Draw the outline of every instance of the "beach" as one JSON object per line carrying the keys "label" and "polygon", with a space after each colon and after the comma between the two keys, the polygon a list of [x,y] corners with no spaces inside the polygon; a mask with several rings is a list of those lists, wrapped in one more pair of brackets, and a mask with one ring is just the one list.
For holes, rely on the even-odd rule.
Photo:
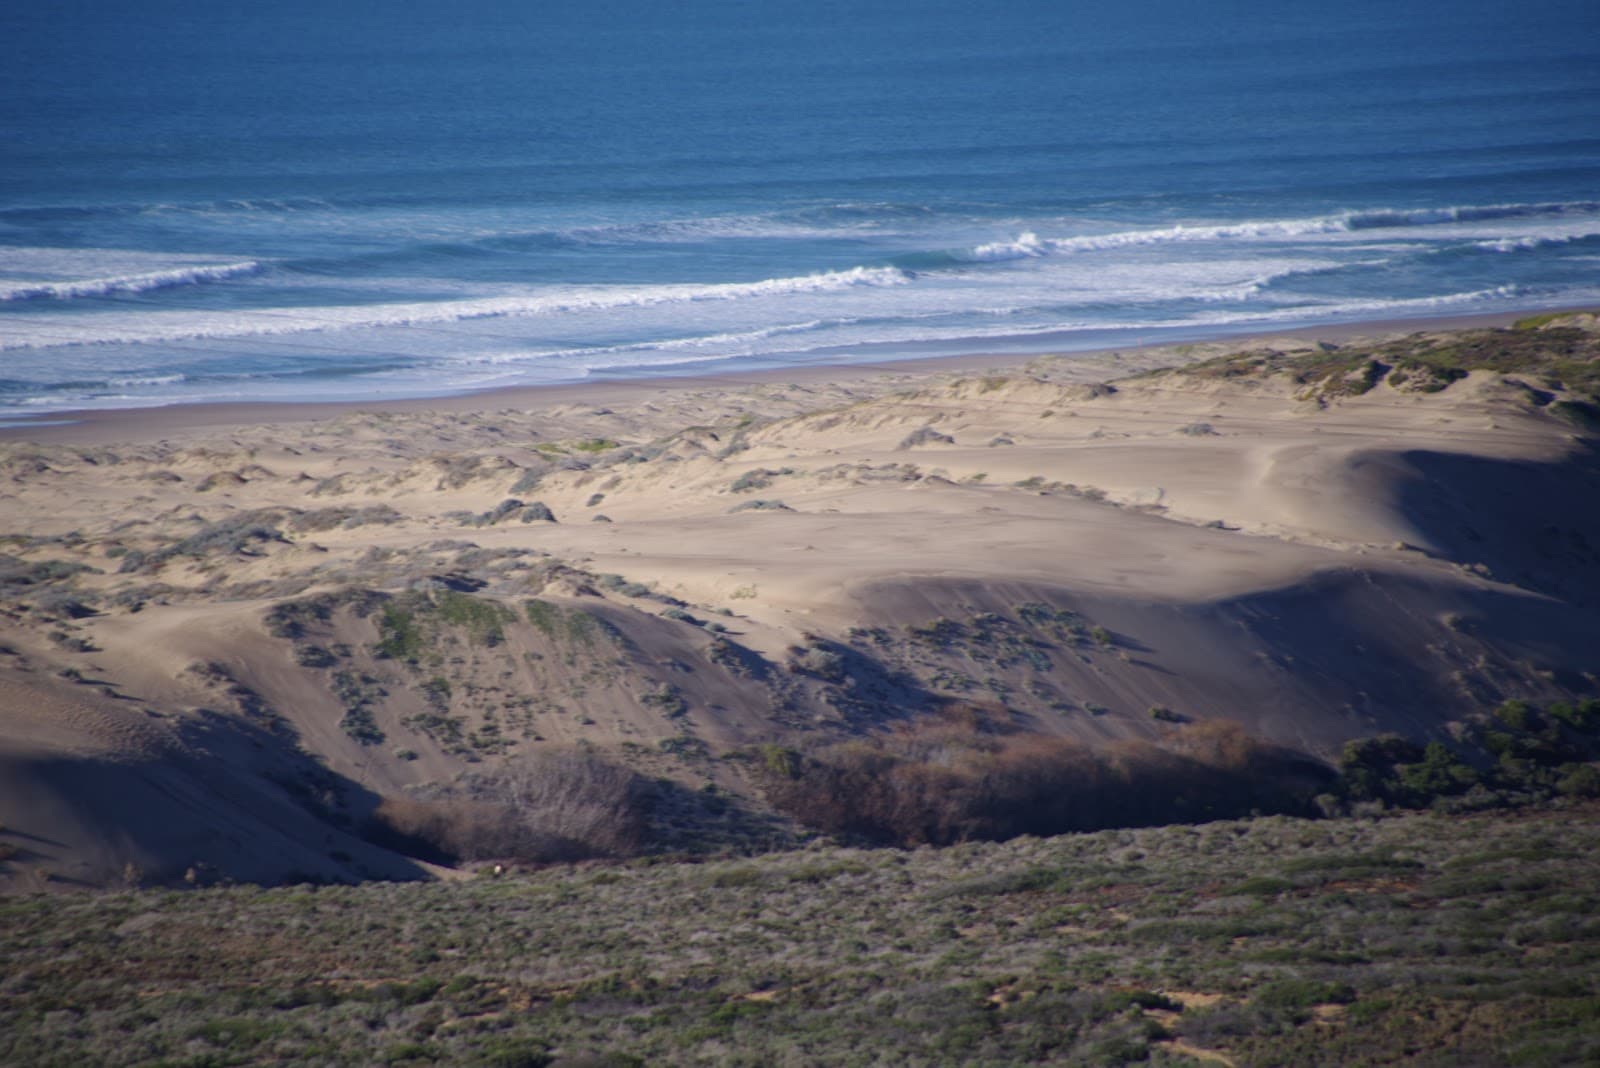
{"label": "beach", "polygon": [[[636,402],[664,391],[727,390],[768,385],[820,386],[852,384],[861,389],[906,382],[917,376],[971,373],[1020,365],[1028,361],[1014,353],[976,351],[972,353],[875,363],[856,360],[733,372],[611,379],[554,385],[501,387],[439,396],[392,399],[283,402],[174,403],[151,407],[70,408],[40,416],[17,413],[0,421],[0,440],[85,444],[151,440],[203,429],[314,422],[356,412],[399,414],[422,412],[479,413],[494,410],[530,410],[549,405]],[[1414,331],[1498,327],[1549,309],[1524,309],[1515,311],[1405,319],[1372,320],[1338,325],[1265,329],[1252,333],[1201,337],[1181,344],[1233,347],[1250,345],[1252,338],[1335,342]],[[1151,365],[1147,351],[1157,350],[1156,363],[1170,363],[1176,345],[1158,343],[1050,354],[1083,366],[1086,378],[1102,377]]]}

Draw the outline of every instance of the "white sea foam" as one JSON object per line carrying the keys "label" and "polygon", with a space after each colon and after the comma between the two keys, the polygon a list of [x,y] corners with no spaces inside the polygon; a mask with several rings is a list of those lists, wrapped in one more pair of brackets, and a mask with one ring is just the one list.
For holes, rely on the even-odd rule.
{"label": "white sea foam", "polygon": [[227,199],[201,204],[182,204],[160,203],[140,206],[137,210],[139,214],[209,214],[232,213],[262,213],[279,214],[310,211],[323,212],[335,209],[336,203],[323,198],[303,197],[283,199],[264,198],[250,199]]}
{"label": "white sea foam", "polygon": [[450,357],[452,363],[497,365],[642,352],[693,352],[699,350],[717,350],[707,358],[720,359],[728,352],[753,353],[757,343],[771,339],[852,326],[861,320],[851,318],[838,318],[827,320],[814,320],[743,331],[733,331],[691,336],[644,340],[618,345],[554,349],[525,349],[457,354]]}
{"label": "white sea foam", "polygon": [[[562,367],[569,373],[625,370],[779,356],[804,358],[821,352],[841,352],[853,347],[917,346],[945,342],[981,342],[985,344],[1086,333],[1102,336],[1108,333],[1188,331],[1260,326],[1279,322],[1338,321],[1371,315],[1402,317],[1448,308],[1515,300],[1523,294],[1515,286],[1500,287],[1421,298],[1331,302],[1286,308],[1203,312],[1145,320],[1079,318],[980,325],[969,322],[935,324],[919,320],[950,317],[923,316],[878,322],[848,334],[831,328],[858,325],[847,322],[815,324],[815,330],[797,331],[786,339],[778,330],[642,341],[625,345],[497,353],[491,363],[539,368],[545,376]],[[1027,313],[1033,309],[992,309],[997,319]],[[470,357],[451,363],[471,366],[482,357]],[[797,347],[792,340],[803,332],[809,343]]]}
{"label": "white sea foam", "polygon": [[[282,262],[85,249],[0,250],[0,349],[37,353],[6,356],[8,378],[39,385],[7,392],[60,408],[67,394],[98,405],[124,406],[158,397],[195,401],[236,378],[258,373],[250,392],[295,397],[314,389],[437,392],[468,382],[545,380],[721,361],[833,359],[854,349],[884,355],[974,343],[1072,346],[1073,335],[1199,336],[1292,323],[1426,315],[1433,311],[1586,302],[1588,290],[1543,282],[1537,253],[1506,262],[1501,280],[1528,283],[1452,293],[1446,272],[1429,284],[1421,267],[1436,252],[1518,252],[1600,236],[1600,204],[1572,203],[1340,214],[1083,233],[1082,220],[1016,218],[1000,233],[971,219],[944,222],[914,240],[922,249],[966,247],[966,253],[911,253],[899,234],[877,252],[919,269],[872,266],[743,282],[538,286],[516,281],[498,260],[486,279],[455,277],[401,279],[336,256],[326,270],[277,269],[250,289],[268,297],[280,283],[286,298],[277,307],[196,307],[194,299],[80,300],[59,308],[44,306],[49,298],[189,284]],[[793,214],[650,224],[635,238],[665,241],[748,232],[784,242],[786,225],[843,236],[862,220]],[[303,306],[293,303],[319,291],[325,277],[332,291]],[[1553,254],[1575,263],[1579,247]]]}
{"label": "white sea foam", "polygon": [[[1480,305],[1487,307],[1525,299],[1524,290],[1511,284],[1428,297],[1333,301],[1267,309],[1216,311],[1144,320],[1123,318],[1076,318],[1029,324],[1008,324],[982,328],[968,325],[900,330],[892,323],[867,340],[873,344],[917,344],[935,341],[984,340],[1091,333],[1189,331],[1313,321],[1334,322],[1374,316],[1403,318],[1412,315],[1423,315],[1441,308],[1459,308]],[[1578,296],[1578,300],[1600,297],[1600,289]]]}
{"label": "white sea foam", "polygon": [[[1426,297],[1327,301],[1252,311],[1241,311],[1145,324],[1148,328],[1158,329],[1197,326],[1210,327],[1297,321],[1336,321],[1376,315],[1403,317],[1410,313],[1425,313],[1434,309],[1478,305],[1491,306],[1495,304],[1516,301],[1526,295],[1521,287],[1509,284],[1482,289]],[[1128,324],[1128,328],[1142,328],[1135,324]]]}
{"label": "white sea foam", "polygon": [[[587,349],[502,353],[499,360],[450,359],[371,374],[350,380],[349,395],[421,396],[496,385],[571,381],[595,374],[659,373],[670,368],[701,366],[753,358],[791,362],[842,358],[854,348],[860,358],[880,358],[895,352],[927,351],[926,345],[961,346],[980,343],[996,350],[1040,351],[1042,345],[1060,351],[1105,344],[1108,335],[1130,335],[1134,342],[1213,335],[1218,331],[1268,329],[1278,324],[1427,315],[1444,308],[1490,308],[1514,303],[1526,307],[1528,294],[1514,285],[1416,298],[1332,301],[1273,309],[1231,309],[1145,319],[1117,317],[1039,317],[1036,309],[994,309],[1024,312],[1025,319],[983,326],[970,322],[922,322],[933,317],[818,324],[813,333],[810,323],[787,324],[795,332],[786,339],[778,328]],[[39,395],[15,403],[38,413],[80,407],[121,407],[236,399],[243,394],[237,387],[216,381],[123,386],[125,393],[76,392]],[[267,376],[251,389],[250,396],[286,399],[308,395],[308,382]],[[1563,295],[1568,303],[1600,300],[1600,288]],[[314,388],[320,396],[338,396],[341,388],[320,378]]]}
{"label": "white sea foam", "polygon": [[1290,280],[1343,269],[1344,262],[1329,258],[1269,256],[1252,257],[1235,254],[1228,257],[1203,259],[1164,257],[1136,262],[1067,257],[1032,263],[1017,277],[989,282],[973,279],[974,283],[1008,298],[1008,303],[1041,307],[1130,305],[1146,306],[1188,301],[1218,302],[1249,299]]}
{"label": "white sea foam", "polygon": [[981,245],[969,251],[966,258],[979,262],[995,262],[1038,257],[1048,253],[1052,244],[1041,241],[1035,232],[1026,231],[1013,241],[997,242]]}
{"label": "white sea foam", "polygon": [[1130,319],[1079,319],[1025,324],[924,326],[890,322],[853,338],[818,338],[817,343],[800,347],[763,346],[686,356],[647,344],[615,349],[545,353],[546,358],[562,358],[573,372],[625,371],[763,357],[812,358],[819,354],[842,354],[855,347],[864,358],[880,358],[884,349],[972,343],[1004,349],[1007,340],[1038,349],[1039,339],[1050,338],[1050,346],[1071,350],[1073,334],[1093,335],[1092,344],[1102,344],[1106,334],[1133,333],[1136,341],[1158,341],[1165,333],[1180,332],[1184,335],[1234,328],[1247,329],[1284,322],[1349,320],[1367,316],[1403,317],[1426,314],[1441,308],[1469,306],[1516,298],[1512,286],[1426,298],[1346,302],[1278,311],[1230,311],[1142,321]]}
{"label": "white sea foam", "polygon": [[580,227],[557,232],[558,236],[581,243],[609,244],[618,243],[671,244],[723,239],[747,240],[764,239],[803,240],[848,237],[867,233],[881,237],[885,231],[881,221],[860,219],[819,224],[803,222],[772,215],[755,214],[649,221]]}
{"label": "white sea foam", "polygon": [[[1253,220],[1207,225],[1183,224],[1170,227],[1043,239],[1033,230],[1024,230],[1015,239],[981,244],[957,256],[976,262],[999,262],[1043,256],[1052,252],[1096,250],[1172,242],[1289,238],[1370,230],[1583,215],[1600,212],[1600,202],[1571,202],[1454,206],[1435,209],[1389,209],[1355,210],[1306,218]],[[557,232],[574,240],[602,242],[663,242],[696,241],[711,238],[770,238],[803,239],[858,236],[865,233],[883,237],[886,228],[903,222],[904,211],[892,212],[893,206],[881,205],[881,219],[864,210],[834,210],[814,222],[773,214],[732,215],[586,226]]]}
{"label": "white sea foam", "polygon": [[1012,240],[986,243],[957,254],[957,258],[973,262],[991,262],[1033,258],[1062,253],[1082,253],[1169,244],[1241,241],[1267,241],[1331,235],[1352,234],[1373,230],[1414,228],[1450,224],[1495,222],[1537,218],[1592,215],[1600,211],[1600,202],[1566,202],[1562,203],[1461,206],[1416,211],[1394,210],[1355,211],[1293,219],[1247,221],[1209,225],[1181,224],[1168,227],[1046,238],[1027,230]]}
{"label": "white sea foam", "polygon": [[[170,263],[171,259],[120,252],[100,253],[96,250],[0,249],[0,264],[10,273],[28,272],[31,266],[40,274],[79,274],[79,277],[31,278],[0,278],[0,302],[52,299],[58,300],[147,291],[219,281],[255,274],[264,266],[256,260],[228,262],[186,262],[154,269],[138,269],[152,261]],[[107,272],[83,277],[82,273],[97,269]]]}
{"label": "white sea foam", "polygon": [[1513,203],[1490,205],[1462,205],[1429,209],[1377,210],[1350,212],[1345,216],[1351,229],[1383,228],[1492,221],[1510,219],[1591,214],[1600,211],[1600,201],[1571,201],[1573,202]]}
{"label": "white sea foam", "polygon": [[15,330],[0,341],[0,349],[248,337],[372,328],[434,325],[494,318],[547,316],[559,314],[845,291],[856,288],[907,285],[914,276],[896,268],[857,267],[847,270],[742,283],[684,284],[568,288],[523,296],[449,301],[259,310],[234,313],[148,312],[137,316],[85,315],[71,322],[35,321],[36,331]]}
{"label": "white sea foam", "polygon": [[1600,236],[1600,230],[1588,229],[1574,232],[1547,234],[1538,234],[1482,240],[1473,242],[1473,247],[1484,250],[1505,253],[1531,250],[1543,247],[1559,246],[1580,240]]}
{"label": "white sea foam", "polygon": [[181,373],[171,373],[173,374],[120,376],[109,378],[106,383],[109,386],[119,388],[138,388],[181,384],[188,380],[188,376]]}
{"label": "white sea foam", "polygon": [[981,245],[957,257],[977,262],[1031,258],[1063,253],[1082,253],[1178,243],[1220,242],[1241,239],[1278,239],[1349,232],[1345,216],[1330,216],[1297,220],[1262,221],[1203,226],[1187,225],[1042,239],[1034,232],[1024,232],[1015,240]]}
{"label": "white sea foam", "polygon": [[[463,242],[462,248],[517,249],[543,242],[581,246],[673,245],[723,240],[788,242],[901,238],[925,230],[931,218],[896,205],[841,205],[809,211],[716,215],[664,219],[568,220],[530,227],[505,219],[460,218],[450,225],[429,215],[388,211],[369,216],[336,216],[340,229],[392,238],[398,233],[419,241]],[[978,263],[1025,259],[1060,253],[1103,251],[1171,243],[1289,240],[1321,236],[1364,235],[1383,229],[1414,229],[1452,223],[1490,223],[1577,216],[1600,211],[1600,202],[1463,206],[1429,210],[1359,210],[1303,218],[1248,220],[1041,238],[1038,225],[1019,220],[1024,229],[1013,239],[988,241],[950,254],[957,260]],[[1056,220],[1050,225],[1075,226],[1075,221]]]}

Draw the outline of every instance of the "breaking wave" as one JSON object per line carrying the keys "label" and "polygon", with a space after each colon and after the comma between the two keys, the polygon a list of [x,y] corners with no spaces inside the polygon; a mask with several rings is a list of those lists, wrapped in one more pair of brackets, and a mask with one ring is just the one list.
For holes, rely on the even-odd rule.
{"label": "breaking wave", "polygon": [[79,321],[73,334],[59,333],[67,324],[51,324],[55,332],[43,340],[20,337],[0,339],[0,349],[264,336],[368,328],[418,326],[508,317],[526,317],[701,302],[720,302],[796,294],[835,292],[860,287],[883,287],[909,284],[915,275],[893,267],[858,267],[846,270],[741,283],[675,284],[634,287],[589,287],[530,295],[449,301],[281,309],[241,313],[147,313],[140,324],[97,325],[90,317]]}
{"label": "breaking wave", "polygon": [[1025,231],[1013,240],[988,243],[954,254],[957,260],[977,263],[1027,259],[1062,253],[1077,253],[1177,243],[1287,239],[1385,229],[1399,229],[1465,223],[1589,215],[1600,212],[1600,201],[1448,207],[1439,209],[1354,211],[1296,219],[1249,221],[1211,225],[1181,224],[1163,228],[1131,230],[1056,238],[1042,238],[1034,231]]}
{"label": "breaking wave", "polygon": [[34,281],[30,280],[0,280],[0,302],[35,300],[63,300],[77,298],[105,296],[120,293],[133,293],[214,282],[256,274],[263,269],[262,264],[254,260],[231,263],[197,265],[108,277],[71,280]]}

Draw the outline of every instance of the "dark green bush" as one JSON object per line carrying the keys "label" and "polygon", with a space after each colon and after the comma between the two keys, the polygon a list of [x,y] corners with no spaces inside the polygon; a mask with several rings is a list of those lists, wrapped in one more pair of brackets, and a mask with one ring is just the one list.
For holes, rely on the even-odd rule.
{"label": "dark green bush", "polygon": [[1256,994],[1253,1000],[1258,1004],[1276,1008],[1306,1008],[1321,1004],[1348,1004],[1356,1000],[1356,993],[1353,987],[1346,983],[1300,979],[1285,979],[1266,984]]}

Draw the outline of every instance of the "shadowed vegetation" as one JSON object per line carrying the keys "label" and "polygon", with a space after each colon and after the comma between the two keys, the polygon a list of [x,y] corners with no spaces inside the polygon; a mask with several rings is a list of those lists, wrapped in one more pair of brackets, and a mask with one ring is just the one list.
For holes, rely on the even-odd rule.
{"label": "shadowed vegetation", "polygon": [[768,749],[755,767],[770,803],[805,826],[875,842],[911,845],[950,843],[1232,817],[1257,812],[1310,813],[1313,797],[1332,782],[1332,772],[1308,758],[1254,739],[1235,724],[1214,721],[1174,733],[1162,745],[1129,741],[1098,750],[1068,739],[991,731],[971,720],[905,726],[870,739],[826,747],[809,756],[790,751],[779,759]]}
{"label": "shadowed vegetation", "polygon": [[643,845],[649,800],[648,784],[640,776],[588,752],[543,753],[508,762],[493,773],[469,777],[454,789],[429,798],[389,798],[375,810],[368,825],[368,837],[375,842],[422,859],[449,863],[485,859],[531,862],[573,861],[590,857],[630,855]]}

